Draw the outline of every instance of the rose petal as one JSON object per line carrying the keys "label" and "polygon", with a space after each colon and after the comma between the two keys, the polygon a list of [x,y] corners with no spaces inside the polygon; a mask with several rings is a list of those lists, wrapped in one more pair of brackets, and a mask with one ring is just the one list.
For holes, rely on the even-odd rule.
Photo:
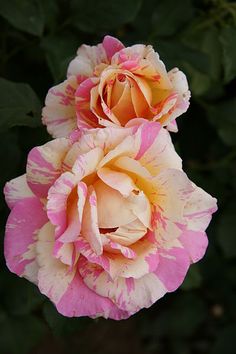
{"label": "rose petal", "polygon": [[98,219],[97,202],[97,198],[96,193],[93,187],[89,185],[88,189],[88,193],[84,209],[83,219],[82,226],[82,235],[89,243],[94,252],[98,255],[101,255],[103,251],[103,247],[101,238],[98,226]]}
{"label": "rose petal", "polygon": [[38,266],[36,260],[35,244],[39,230],[47,221],[47,216],[42,204],[36,197],[30,197],[23,200],[19,201],[12,210],[7,220],[4,247],[4,253],[7,265],[10,270],[20,276],[22,276],[35,283],[37,283],[37,278]]}
{"label": "rose petal", "polygon": [[202,189],[198,187],[192,183],[193,188],[194,190],[185,206],[184,211],[184,216],[188,221],[188,229],[196,231],[200,230],[205,231],[211,220],[213,214],[217,209],[217,203],[216,199],[212,197]]}
{"label": "rose petal", "polygon": [[140,222],[137,218],[135,221],[119,227],[116,231],[112,232],[106,233],[106,237],[113,241],[125,246],[129,246],[129,245],[133,244],[140,239],[147,233],[147,229],[142,222]]}
{"label": "rose petal", "polygon": [[12,180],[6,183],[5,187],[4,188],[4,192],[5,198],[9,208],[12,209],[18,201],[21,201],[34,196],[34,195],[30,189],[27,184],[26,178],[26,174],[23,175]]}
{"label": "rose petal", "polygon": [[47,214],[49,219],[54,226],[56,226],[55,231],[55,237],[57,238],[62,235],[66,228],[67,224],[67,204],[68,198],[70,194],[75,187],[77,182],[75,175],[69,172],[66,172],[59,176],[59,177],[48,191]]}
{"label": "rose petal", "polygon": [[65,316],[69,317],[73,317],[88,316],[94,318],[100,317],[109,318],[116,320],[127,319],[130,315],[128,312],[120,310],[111,300],[105,297],[100,296],[86,286],[83,281],[79,273],[77,272],[74,277],[72,281],[58,303],[56,305],[58,311]]}
{"label": "rose petal", "polygon": [[94,188],[96,192],[98,203],[97,201],[98,209],[98,226],[101,228],[113,228],[121,226],[131,222],[135,220],[136,218],[135,214],[131,210],[129,203],[119,192],[112,188],[107,185],[100,180],[94,184]]}
{"label": "rose petal", "polygon": [[110,187],[113,188],[121,193],[124,197],[128,197],[133,190],[139,191],[138,190],[138,189],[131,178],[126,174],[121,172],[118,172],[107,167],[102,167],[104,168],[100,168],[97,172],[98,177],[106,184]]}
{"label": "rose petal", "polygon": [[97,78],[89,78],[82,82],[78,87],[75,93],[76,117],[77,115],[77,126],[80,128],[93,128],[98,126],[98,120],[96,116],[91,112],[90,108],[91,92],[92,88],[96,86],[99,81]]}
{"label": "rose petal", "polygon": [[117,307],[132,314],[145,307],[149,307],[156,301],[164,295],[167,291],[161,281],[152,273],[147,274],[138,279],[120,277],[114,280],[111,280],[108,274],[104,271],[99,274],[98,270],[89,263],[84,260],[84,264],[80,263],[80,271],[85,284],[91,289],[101,296],[107,297],[115,303]]}
{"label": "rose petal", "polygon": [[88,77],[94,76],[94,71],[96,66],[102,63],[107,63],[107,56],[104,48],[102,44],[98,44],[97,46],[92,46],[84,45],[80,46],[77,52],[77,58],[73,59],[68,68],[68,71],[67,76],[69,77],[72,75]]}
{"label": "rose petal", "polygon": [[169,133],[164,129],[160,129],[159,123],[153,122],[143,124],[139,127],[135,135],[136,144],[140,147],[135,158],[154,176],[158,175],[161,170],[165,168],[169,168],[182,169],[182,163],[181,159],[176,152],[170,137]]}
{"label": "rose petal", "polygon": [[200,260],[204,255],[206,251],[206,249],[208,245],[208,240],[206,235],[205,232],[199,231],[194,231],[184,230],[179,239],[185,250],[188,252],[192,262],[194,263]]}
{"label": "rose petal", "polygon": [[96,148],[92,149],[86,153],[82,154],[79,155],[76,159],[74,163],[72,168],[72,172],[76,175],[76,177],[80,180],[90,175],[95,172],[96,172],[97,167],[102,159],[104,155],[104,154],[103,150],[99,147],[94,147]]}
{"label": "rose petal", "polygon": [[38,279],[38,286],[41,292],[50,298],[53,303],[57,304],[63,295],[66,291],[69,285],[73,279],[75,274],[75,269],[70,269],[70,267],[62,262],[58,259],[52,256],[53,252],[54,240],[54,226],[49,223],[47,223],[40,231],[38,235],[38,240],[36,245],[37,261],[39,266]]}
{"label": "rose petal", "polygon": [[60,175],[62,171],[63,160],[71,144],[69,140],[64,138],[61,138],[50,141],[42,146],[33,148],[30,152],[28,156],[27,165],[27,182],[29,186],[33,193],[39,197],[46,197],[49,189]]}
{"label": "rose petal", "polygon": [[178,249],[173,249],[160,255],[160,263],[159,263],[156,271],[145,275],[139,279],[127,278],[125,279],[120,277],[112,281],[109,276],[105,271],[101,272],[96,272],[96,268],[83,259],[80,264],[80,271],[84,281],[88,287],[95,290],[97,294],[110,298],[121,309],[134,313],[145,307],[149,307],[167,292],[176,290],[177,287],[181,285],[188,269],[189,265],[189,259],[184,250]]}
{"label": "rose petal", "polygon": [[51,88],[46,96],[45,105],[42,112],[42,121],[47,127],[48,132],[55,138],[58,138],[68,136],[73,130],[77,128],[75,116],[75,92],[78,85],[77,80],[75,76],[71,76],[69,79],[58,85]]}
{"label": "rose petal", "polygon": [[111,36],[107,35],[108,36],[105,36],[102,43],[106,53],[109,60],[111,60],[111,59],[115,53],[120,51],[120,50],[124,48],[124,45],[117,39]]}
{"label": "rose petal", "polygon": [[[138,241],[130,247],[136,256],[130,259],[122,254],[118,253],[114,255],[113,253],[105,252],[100,256],[97,256],[91,249],[88,243],[84,239],[80,238],[80,239],[77,243],[77,249],[87,260],[87,262],[91,262],[100,266],[109,274],[109,278],[115,279],[118,277],[122,277],[127,278],[132,277],[137,279],[148,273],[153,271],[156,269],[159,262],[158,249],[157,245],[146,238]],[[80,265],[79,267],[80,271],[81,271]]]}

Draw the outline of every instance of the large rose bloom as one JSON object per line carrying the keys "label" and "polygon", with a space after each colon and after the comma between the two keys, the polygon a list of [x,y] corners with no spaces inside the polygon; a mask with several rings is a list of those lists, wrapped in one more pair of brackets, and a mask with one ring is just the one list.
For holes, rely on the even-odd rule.
{"label": "large rose bloom", "polygon": [[58,138],[32,150],[29,155],[26,174],[7,183],[5,189],[5,196],[11,212],[7,222],[5,242],[5,256],[9,270],[34,282],[42,293],[49,297],[61,314],[68,316],[85,316],[124,319],[145,307],[149,307],[166,293],[176,290],[183,281],[190,264],[199,260],[204,254],[208,243],[205,231],[216,208],[216,200],[190,181],[182,170],[181,159],[176,153],[167,130],[162,128],[159,123],[151,122],[127,128],[113,127],[87,130],[82,136],[74,134],[73,138]]}
{"label": "large rose bloom", "polygon": [[54,137],[66,137],[74,130],[80,128],[92,128],[117,125],[124,126],[134,118],[144,118],[150,121],[158,121],[172,131],[177,131],[175,118],[185,112],[189,105],[190,93],[185,75],[175,67],[167,73],[165,66],[157,54],[150,45],[146,46],[140,44],[125,48],[121,42],[111,36],[106,36],[101,44],[94,46],[82,45],[78,50],[76,58],[69,64],[67,80],[49,90],[43,112],[43,121],[47,126],[48,132]]}

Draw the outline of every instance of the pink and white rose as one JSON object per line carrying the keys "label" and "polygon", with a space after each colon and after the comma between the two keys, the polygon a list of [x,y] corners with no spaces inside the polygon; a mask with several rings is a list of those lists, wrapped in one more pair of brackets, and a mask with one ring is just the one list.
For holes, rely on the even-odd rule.
{"label": "pink and white rose", "polygon": [[153,50],[152,46],[139,44],[126,48],[119,40],[110,36],[105,36],[102,43],[95,46],[82,45],[78,50],[77,55],[69,65],[67,79],[63,82],[49,90],[43,111],[43,122],[47,127],[49,133],[55,138],[68,136],[74,129],[114,126],[124,126],[131,120],[135,118],[143,118],[149,121],[158,121],[172,131],[177,131],[176,118],[187,110],[189,105],[190,94],[186,77],[183,72],[175,68],[167,72],[164,63],[159,59],[159,55]]}
{"label": "pink and white rose", "polygon": [[112,127],[86,130],[83,135],[74,133],[73,138],[59,138],[31,150],[28,157],[26,174],[7,183],[5,187],[5,196],[11,212],[7,221],[5,243],[5,257],[10,270],[36,284],[41,292],[51,299],[59,312],[66,316],[89,316],[93,318],[101,316],[118,320],[127,318],[141,309],[149,307],[166,293],[176,290],[182,283],[190,265],[203,257],[208,243],[205,231],[211,219],[212,213],[216,211],[216,200],[189,180],[182,170],[181,160],[174,148],[167,130],[162,128],[158,122],[146,122],[138,126],[124,128]]}

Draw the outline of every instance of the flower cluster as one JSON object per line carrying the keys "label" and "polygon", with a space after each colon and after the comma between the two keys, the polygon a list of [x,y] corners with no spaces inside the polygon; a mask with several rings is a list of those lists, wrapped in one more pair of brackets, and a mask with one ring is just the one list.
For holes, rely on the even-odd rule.
{"label": "flower cluster", "polygon": [[106,35],[102,43],[93,47],[84,45],[79,48],[76,58],[69,64],[67,80],[49,90],[43,112],[43,122],[54,139],[42,146],[33,148],[28,156],[26,174],[7,183],[5,187],[5,198],[11,210],[6,226],[5,247],[5,259],[10,270],[36,284],[41,292],[51,299],[60,313],[66,316],[89,316],[93,318],[101,316],[118,320],[127,318],[141,309],[150,306],[166,293],[176,290],[182,283],[190,265],[203,257],[208,243],[205,231],[216,208],[216,200],[188,179],[182,168],[182,162],[172,143],[169,131],[177,131],[176,118],[188,109],[190,95],[185,75],[176,68],[167,72],[163,63],[151,46],[137,45],[126,48],[116,39]]}

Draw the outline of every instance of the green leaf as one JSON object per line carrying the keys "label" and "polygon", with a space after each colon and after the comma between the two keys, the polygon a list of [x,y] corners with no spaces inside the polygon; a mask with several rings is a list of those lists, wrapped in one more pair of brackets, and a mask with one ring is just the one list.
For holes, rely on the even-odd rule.
{"label": "green leaf", "polygon": [[[146,0],[142,2],[142,5],[137,15],[132,23],[132,28],[133,26],[134,31],[129,31],[125,34],[128,40],[130,44],[138,40],[140,43],[145,42],[152,32],[153,31],[153,27],[152,20],[155,13],[155,10],[158,4],[159,3],[155,0]],[[154,24],[155,28],[156,24]]]}
{"label": "green leaf", "polygon": [[46,37],[42,40],[41,45],[45,53],[48,65],[55,81],[57,82],[66,78],[66,70],[68,66],[70,60],[76,55],[76,51],[81,43],[80,42],[77,36],[72,33],[63,33],[59,35],[50,36]]}
{"label": "green leaf", "polygon": [[211,28],[204,32],[200,34],[202,42],[201,46],[204,52],[208,55],[209,61],[208,74],[212,79],[216,81],[220,81],[221,79],[221,64],[222,60],[221,47],[219,41],[219,33],[217,29],[215,28]]}
{"label": "green leaf", "polygon": [[176,5],[176,0],[158,0],[156,9],[154,10],[154,14],[152,19],[153,31],[152,35],[165,36],[170,36],[177,32],[184,24],[189,22],[193,15],[193,5],[191,0],[183,0]]}
{"label": "green leaf", "polygon": [[35,127],[41,125],[41,106],[38,98],[35,93],[28,84],[16,83],[0,78],[0,131],[2,131],[15,126],[24,126]]}
{"label": "green leaf", "polygon": [[[22,153],[19,146],[18,137],[17,133],[14,131],[10,131],[6,132],[0,133],[0,161],[4,161],[4,169],[2,169],[0,176],[0,188],[1,186],[2,188],[6,181],[14,177],[18,172],[19,167],[22,156]],[[8,159],[4,159],[7,155]],[[14,161],[14,164],[11,162]]]}
{"label": "green leaf", "polygon": [[9,0],[5,1],[0,1],[0,15],[4,17],[10,24],[16,28],[26,32],[37,36],[41,36],[44,26],[44,17],[41,6],[40,2],[36,0]]}
{"label": "green leaf", "polygon": [[236,40],[236,27],[224,27],[222,31],[220,38],[221,44],[222,44],[223,54],[223,61],[224,75],[224,79],[225,83],[227,83],[236,77],[236,48],[235,44]]}
{"label": "green leaf", "polygon": [[210,79],[208,75],[201,72],[190,65],[187,64],[185,67],[186,67],[186,71],[189,82],[191,92],[196,96],[201,96],[205,94],[210,88],[211,82],[210,84]]}
{"label": "green leaf", "polygon": [[154,47],[159,54],[169,70],[175,67],[179,67],[187,76],[190,86],[191,91],[196,95],[202,95],[209,89],[210,85],[210,81],[207,75],[207,71],[209,64],[209,59],[206,53],[200,50],[193,48],[187,44],[187,45],[178,39],[174,40],[155,39]]}
{"label": "green leaf", "polygon": [[[217,28],[213,27],[209,29],[197,31],[191,31],[191,29],[184,34],[183,43],[188,47],[195,51],[196,55],[195,59],[189,60],[188,55],[185,60],[186,55],[183,51],[183,61],[187,62],[186,71],[190,84],[191,92],[196,96],[201,96],[206,95],[209,97],[217,97],[222,94],[222,78],[221,80],[222,70],[221,63],[222,59],[221,46],[219,42],[219,32]],[[202,67],[200,67],[198,62],[201,55],[205,56],[204,62],[202,62]]]}
{"label": "green leaf", "polygon": [[45,0],[40,0],[40,2],[44,16],[45,26],[46,29],[49,28],[49,30],[55,30],[58,25],[57,22],[59,15],[59,7],[60,5],[58,1],[56,0],[49,0],[51,1]]}
{"label": "green leaf", "polygon": [[108,0],[72,0],[71,5],[71,11],[72,21],[75,26],[81,30],[86,32],[95,33],[113,29],[118,28],[124,24],[131,22],[137,14],[143,0],[118,0],[114,1]]}
{"label": "green leaf", "polygon": [[201,51],[194,49],[177,39],[175,40],[164,40],[162,39],[158,40],[156,39],[153,44],[154,44],[155,48],[160,54],[162,59],[167,65],[169,69],[178,66],[182,68],[186,66],[186,63],[202,73],[206,73],[209,62],[207,55]]}
{"label": "green leaf", "polygon": [[220,218],[218,230],[218,241],[224,253],[224,254],[227,258],[231,258],[236,257],[236,242],[235,225],[235,221],[236,209],[234,204],[233,204],[225,208],[223,213]]}
{"label": "green leaf", "polygon": [[193,49],[197,51],[201,51],[203,53],[207,56],[207,63],[206,61],[207,66],[204,71],[212,80],[217,81],[221,80],[221,63],[222,59],[221,46],[219,40],[219,32],[217,28],[213,27],[206,30],[196,31],[190,31],[186,33],[184,39],[184,43],[189,46]]}
{"label": "green leaf", "polygon": [[197,288],[199,288],[201,284],[202,280],[202,278],[197,264],[195,264],[191,266],[184,281],[184,282],[181,287],[184,290],[189,290]]}
{"label": "green leaf", "polygon": [[216,128],[220,137],[224,143],[230,146],[236,146],[236,99],[234,98],[232,99],[228,99],[217,104],[211,105],[206,106],[208,117],[210,121]]}

